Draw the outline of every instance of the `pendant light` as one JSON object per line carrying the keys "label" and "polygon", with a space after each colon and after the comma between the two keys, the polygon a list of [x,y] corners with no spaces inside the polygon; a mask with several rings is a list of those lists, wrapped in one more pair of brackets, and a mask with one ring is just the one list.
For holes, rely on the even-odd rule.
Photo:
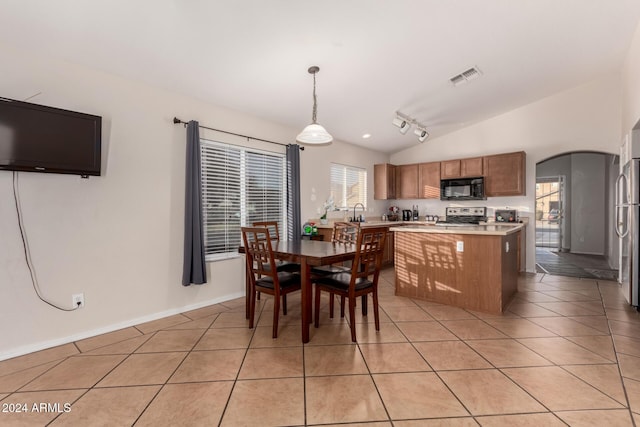
{"label": "pendant light", "polygon": [[316,122],[317,114],[316,83],[316,74],[319,70],[319,66],[313,66],[308,69],[309,73],[313,75],[313,100],[312,123],[304,128],[302,132],[296,137],[296,141],[305,144],[326,144],[331,142],[333,138],[321,125]]}

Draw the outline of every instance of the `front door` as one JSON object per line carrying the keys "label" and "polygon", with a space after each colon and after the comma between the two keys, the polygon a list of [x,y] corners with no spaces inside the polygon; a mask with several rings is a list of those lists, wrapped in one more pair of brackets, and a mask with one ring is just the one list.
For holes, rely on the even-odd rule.
{"label": "front door", "polygon": [[558,251],[562,249],[563,223],[564,205],[563,201],[564,185],[564,176],[556,176],[554,177],[538,177],[536,183],[536,247],[543,247],[554,251]]}

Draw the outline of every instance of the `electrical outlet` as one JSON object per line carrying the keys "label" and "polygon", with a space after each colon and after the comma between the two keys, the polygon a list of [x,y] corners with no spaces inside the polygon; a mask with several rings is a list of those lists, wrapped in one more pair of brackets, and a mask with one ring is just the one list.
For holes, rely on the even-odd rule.
{"label": "electrical outlet", "polygon": [[464,242],[462,241],[457,241],[456,244],[456,248],[457,252],[463,252],[464,250]]}
{"label": "electrical outlet", "polygon": [[72,295],[73,305],[74,308],[83,308],[85,304],[84,298],[84,294],[82,293],[78,293],[80,294],[74,294]]}

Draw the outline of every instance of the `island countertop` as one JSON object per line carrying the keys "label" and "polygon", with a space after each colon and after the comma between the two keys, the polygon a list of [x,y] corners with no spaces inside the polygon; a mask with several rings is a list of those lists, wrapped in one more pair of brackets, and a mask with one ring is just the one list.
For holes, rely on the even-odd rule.
{"label": "island countertop", "polygon": [[446,234],[462,234],[485,235],[491,235],[504,236],[516,233],[523,229],[525,225],[524,223],[517,223],[515,224],[487,224],[463,226],[445,226],[428,224],[412,224],[395,227],[392,226],[389,230],[395,232],[412,232],[423,233]]}

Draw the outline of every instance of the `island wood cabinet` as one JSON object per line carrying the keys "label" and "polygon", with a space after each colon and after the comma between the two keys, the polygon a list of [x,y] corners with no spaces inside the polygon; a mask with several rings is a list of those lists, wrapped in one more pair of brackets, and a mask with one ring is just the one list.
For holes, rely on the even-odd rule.
{"label": "island wood cabinet", "polygon": [[[501,235],[444,234],[400,231],[395,234],[395,267],[396,295],[426,300],[462,308],[500,315],[517,291],[518,274],[517,259],[517,234]],[[465,248],[462,253],[457,248],[460,244]]]}
{"label": "island wood cabinet", "polygon": [[394,232],[388,231],[386,234],[384,251],[383,254],[382,264],[385,266],[393,265],[394,261]]}
{"label": "island wood cabinet", "polygon": [[387,200],[396,198],[396,166],[391,164],[385,163],[387,164],[374,164],[374,200]]}
{"label": "island wood cabinet", "polygon": [[525,183],[526,176],[525,169],[525,152],[514,152],[483,157],[483,164],[485,180],[485,194],[487,197],[506,196],[521,196],[525,195],[526,188]]}
{"label": "island wood cabinet", "polygon": [[440,162],[430,162],[428,163],[420,163],[418,166],[419,171],[418,172],[418,196],[422,199],[440,199],[440,186],[441,164]]}
{"label": "island wood cabinet", "polygon": [[483,157],[475,157],[473,158],[457,159],[440,162],[441,170],[440,178],[445,179],[449,179],[465,177],[478,177],[483,176]]}
{"label": "island wood cabinet", "polygon": [[396,166],[396,197],[399,199],[417,199],[420,197],[418,188],[419,182],[418,178],[419,176],[419,164],[409,164],[405,165]]}

